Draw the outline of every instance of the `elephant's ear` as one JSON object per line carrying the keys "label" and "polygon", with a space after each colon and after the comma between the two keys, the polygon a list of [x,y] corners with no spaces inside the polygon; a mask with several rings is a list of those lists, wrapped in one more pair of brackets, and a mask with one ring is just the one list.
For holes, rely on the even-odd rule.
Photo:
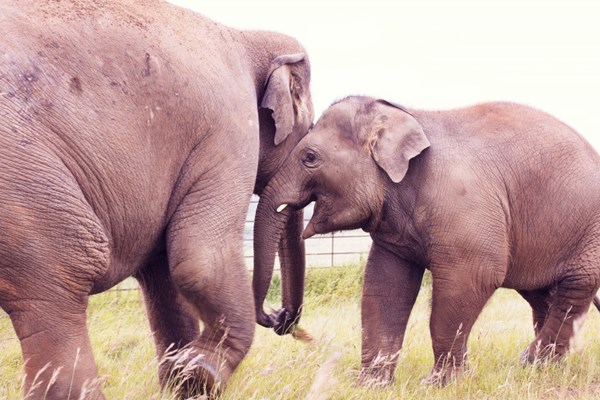
{"label": "elephant's ear", "polygon": [[398,183],[403,179],[407,172],[410,160],[418,155],[431,145],[424,132],[422,127],[415,118],[402,107],[393,103],[383,100],[378,100],[377,106],[381,114],[377,119],[369,136],[369,144],[373,158],[380,167],[386,172],[393,182]]}
{"label": "elephant's ear", "polygon": [[275,145],[278,145],[286,139],[288,135],[292,132],[298,116],[305,112],[302,108],[305,102],[302,101],[303,93],[302,83],[297,81],[301,78],[292,73],[291,65],[302,62],[306,62],[306,55],[302,53],[297,54],[283,55],[274,59],[271,64],[261,104],[261,108],[267,108],[273,111],[272,115],[276,126],[276,131],[274,139]]}

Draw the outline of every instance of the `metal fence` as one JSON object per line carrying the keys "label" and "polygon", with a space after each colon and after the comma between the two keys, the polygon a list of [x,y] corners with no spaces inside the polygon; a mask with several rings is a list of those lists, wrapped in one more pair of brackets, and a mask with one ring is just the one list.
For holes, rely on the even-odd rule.
{"label": "metal fence", "polygon": [[[307,268],[322,268],[360,262],[365,259],[371,245],[371,239],[369,235],[361,230],[355,230],[322,235],[317,235],[305,241]],[[253,235],[254,219],[258,200],[258,196],[253,196],[248,210],[244,233],[244,254],[246,265],[250,271],[253,267]],[[118,296],[120,292],[138,289],[138,283],[130,277],[110,290]],[[306,226],[313,212],[313,203],[305,208],[304,217]],[[279,270],[279,264],[277,258],[275,268]]]}
{"label": "metal fence", "polygon": [[[360,262],[365,259],[371,245],[371,239],[369,235],[361,230],[354,230],[321,235],[317,235],[305,241],[307,268],[322,268]],[[247,215],[244,233],[244,254],[246,265],[250,271],[253,267],[253,234],[254,218],[259,197],[253,195]],[[138,289],[137,281],[130,277],[109,291],[114,292],[118,297],[120,292]],[[313,212],[313,203],[305,208],[304,217],[306,226]],[[274,268],[279,269],[278,259]]]}

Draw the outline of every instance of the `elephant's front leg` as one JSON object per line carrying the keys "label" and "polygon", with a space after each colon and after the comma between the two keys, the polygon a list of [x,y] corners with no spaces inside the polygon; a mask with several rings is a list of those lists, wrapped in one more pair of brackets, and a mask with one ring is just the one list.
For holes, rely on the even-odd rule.
{"label": "elephant's front leg", "polygon": [[437,266],[432,267],[433,284],[432,293],[432,309],[430,323],[430,329],[435,363],[430,375],[422,382],[426,384],[444,385],[454,378],[460,376],[466,361],[467,347],[467,341],[472,327],[483,308],[497,287],[493,272],[494,268],[489,263],[472,256],[469,260],[455,263],[444,263],[447,267],[441,268]]}
{"label": "elephant's front leg", "polygon": [[379,384],[387,384],[392,382],[399,352],[402,346],[405,331],[410,314],[418,294],[424,272],[424,268],[400,258],[386,249],[374,243],[371,249],[365,271],[362,302],[362,366],[359,382],[366,385]]}
{"label": "elephant's front leg", "polygon": [[163,389],[167,386],[171,372],[175,370],[174,365],[177,357],[172,357],[180,350],[186,348],[199,335],[199,319],[194,313],[192,308],[177,291],[170,275],[166,253],[162,252],[152,258],[149,262],[136,276],[142,290],[149,320],[156,346],[157,355],[160,360],[159,369],[159,381]]}
{"label": "elephant's front leg", "polygon": [[228,192],[221,192],[218,188],[230,188],[224,173],[222,177],[213,177],[209,182],[198,182],[182,200],[167,229],[167,249],[170,274],[174,284],[203,322],[203,331],[192,343],[191,352],[185,351],[182,355],[189,365],[174,371],[180,375],[177,381],[181,388],[181,394],[186,398],[199,393],[215,393],[222,388],[250,348],[255,330],[255,318],[253,298],[247,270],[243,258],[243,228],[250,195]]}

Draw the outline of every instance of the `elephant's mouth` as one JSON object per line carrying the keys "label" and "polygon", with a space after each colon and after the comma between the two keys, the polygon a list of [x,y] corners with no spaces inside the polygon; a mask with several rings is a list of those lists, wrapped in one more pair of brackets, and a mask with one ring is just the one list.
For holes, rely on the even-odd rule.
{"label": "elephant's mouth", "polygon": [[314,201],[314,202],[318,201],[316,196],[312,196],[307,199],[307,200],[296,202],[285,202],[285,201],[278,205],[276,209],[277,213],[282,213],[284,210],[297,211],[304,208]]}
{"label": "elephant's mouth", "polygon": [[319,224],[315,221],[315,214],[313,214],[313,215],[309,221],[302,234],[302,238],[305,240],[313,236],[318,233],[325,233],[323,232],[319,232],[318,227]]}
{"label": "elephant's mouth", "polygon": [[327,221],[322,217],[328,213],[324,212],[323,202],[316,196],[312,196],[310,200],[305,204],[307,205],[314,200],[314,207],[312,216],[304,230],[302,235],[303,239],[307,239],[317,234],[323,234],[328,232],[323,228],[327,226]]}
{"label": "elephant's mouth", "polygon": [[284,202],[278,205],[276,209],[277,213],[290,212],[294,212],[298,210],[303,209],[311,203],[315,201],[315,206],[313,212],[313,214],[309,222],[305,228],[303,234],[303,240],[313,236],[318,233],[324,233],[322,232],[318,232],[317,226],[319,225],[316,221],[318,220],[318,216],[320,213],[320,203],[316,195],[312,195],[308,198],[297,202]]}
{"label": "elephant's mouth", "polygon": [[358,213],[350,207],[342,209],[342,211],[338,210],[338,205],[329,198],[325,200],[314,197],[315,206],[314,207],[313,214],[304,231],[302,237],[306,239],[318,234],[324,234],[336,231],[363,229],[366,233],[375,230],[377,223],[372,213],[366,213],[364,214]]}

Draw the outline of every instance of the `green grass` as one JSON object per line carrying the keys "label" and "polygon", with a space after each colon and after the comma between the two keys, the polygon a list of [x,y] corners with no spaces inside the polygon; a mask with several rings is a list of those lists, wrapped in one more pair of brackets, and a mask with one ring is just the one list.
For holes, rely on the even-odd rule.
{"label": "green grass", "polygon": [[[314,399],[600,399],[600,314],[593,308],[581,334],[580,350],[572,352],[559,363],[542,366],[520,366],[520,354],[534,337],[529,306],[513,291],[499,290],[486,307],[472,331],[469,343],[469,370],[461,379],[442,389],[424,386],[419,383],[428,373],[433,363],[428,325],[429,314],[430,286],[425,282],[410,320],[396,372],[396,381],[392,386],[380,389],[365,389],[354,384],[360,366],[360,291],[362,271],[358,267],[347,266],[343,268],[309,270],[307,280],[307,298],[301,326],[313,335],[317,343],[309,345],[289,337],[280,337],[266,329],[258,327],[252,349],[231,380],[222,399],[304,399],[311,393],[319,393]],[[138,292],[108,293],[93,297],[89,309],[89,327],[99,371],[104,380],[103,389],[107,399],[169,399],[169,394],[159,392],[153,343]],[[19,346],[7,316],[0,318],[0,399],[19,399],[21,395],[22,363]],[[268,300],[278,307],[277,295],[272,291]],[[319,386],[312,392],[311,385]]]}

